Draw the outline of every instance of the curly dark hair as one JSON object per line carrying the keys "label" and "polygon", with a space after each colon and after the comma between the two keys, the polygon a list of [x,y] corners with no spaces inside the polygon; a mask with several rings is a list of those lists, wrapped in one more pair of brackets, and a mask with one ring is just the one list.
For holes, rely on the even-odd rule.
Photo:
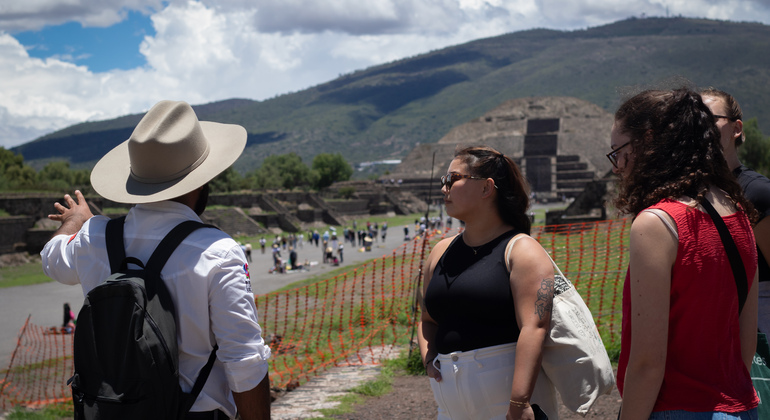
{"label": "curly dark hair", "polygon": [[454,157],[467,165],[472,175],[485,178],[492,178],[497,188],[497,207],[499,214],[503,221],[525,233],[529,234],[531,230],[531,223],[527,213],[529,206],[529,184],[513,160],[500,152],[488,146],[473,146],[467,147],[457,146]]}
{"label": "curly dark hair", "polygon": [[615,205],[620,210],[634,215],[664,199],[677,199],[686,195],[694,195],[700,201],[710,185],[720,188],[728,194],[734,205],[753,218],[753,207],[744,197],[741,188],[727,166],[720,144],[720,133],[716,126],[713,115],[698,93],[688,88],[680,88],[673,90],[646,90],[629,99],[622,104],[615,114],[615,123],[620,125],[621,131],[629,136],[633,153],[633,172],[621,178]]}

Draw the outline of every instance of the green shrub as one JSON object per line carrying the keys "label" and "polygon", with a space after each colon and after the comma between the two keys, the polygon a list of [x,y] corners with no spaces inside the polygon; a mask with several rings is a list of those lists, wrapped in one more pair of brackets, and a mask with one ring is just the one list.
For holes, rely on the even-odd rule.
{"label": "green shrub", "polygon": [[338,196],[342,198],[347,199],[353,198],[353,195],[354,197],[356,191],[355,187],[351,186],[347,186],[339,188],[338,192]]}

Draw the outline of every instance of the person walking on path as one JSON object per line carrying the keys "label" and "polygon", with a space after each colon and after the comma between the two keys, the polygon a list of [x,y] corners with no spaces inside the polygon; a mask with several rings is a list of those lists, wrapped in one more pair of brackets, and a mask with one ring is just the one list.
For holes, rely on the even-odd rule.
{"label": "person walking on path", "polygon": [[[161,271],[161,277],[170,292],[177,314],[179,361],[179,382],[183,392],[188,392],[215,345],[219,347],[211,374],[188,415],[188,419],[219,419],[239,417],[244,420],[270,418],[268,359],[271,353],[262,336],[245,256],[238,244],[224,232],[214,229],[199,229],[188,236],[175,250]],[[151,108],[137,125],[130,138],[106,154],[94,167],[91,177],[92,186],[102,197],[116,202],[134,204],[125,219],[124,238],[126,254],[145,263],[162,238],[173,228],[182,222],[190,220],[199,222],[206,205],[209,191],[208,182],[231,165],[244,150],[247,132],[240,126],[199,121],[191,106],[183,102],[162,101]],[[93,216],[81,192],[76,190],[74,196],[64,195],[64,204],[54,203],[57,213],[48,217],[62,224],[41,252],[43,268],[47,275],[64,284],[80,284],[85,295],[110,275],[105,236],[108,217]]]}

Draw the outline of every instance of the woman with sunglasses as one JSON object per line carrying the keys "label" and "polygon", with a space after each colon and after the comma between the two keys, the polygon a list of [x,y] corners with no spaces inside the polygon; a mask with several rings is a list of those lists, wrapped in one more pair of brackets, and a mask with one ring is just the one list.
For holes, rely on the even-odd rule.
{"label": "woman with sunglasses", "polygon": [[418,337],[422,357],[438,406],[438,419],[535,419],[533,404],[537,404],[552,420],[558,415],[553,387],[544,375],[539,378],[542,346],[550,324],[554,282],[553,266],[545,250],[533,239],[526,235],[530,232],[530,220],[526,212],[529,205],[527,182],[511,159],[489,147],[468,147],[457,150],[446,175],[441,178],[447,215],[465,222],[465,230],[458,235],[441,241],[434,247],[426,261],[421,316]]}
{"label": "woman with sunglasses", "polygon": [[[685,88],[674,90],[651,90],[640,93],[622,104],[616,113],[611,135],[612,152],[608,155],[620,179],[616,208],[635,216],[630,233],[630,260],[623,291],[623,315],[621,349],[617,381],[623,400],[621,419],[756,419],[758,400],[748,373],[756,346],[757,314],[757,254],[748,214],[754,212],[730,172],[720,147],[720,135],[711,112],[698,93]],[[737,247],[747,277],[735,279],[725,248],[713,220],[702,206],[712,204],[725,223]],[[740,311],[737,281],[745,285],[748,292],[745,304]]]}

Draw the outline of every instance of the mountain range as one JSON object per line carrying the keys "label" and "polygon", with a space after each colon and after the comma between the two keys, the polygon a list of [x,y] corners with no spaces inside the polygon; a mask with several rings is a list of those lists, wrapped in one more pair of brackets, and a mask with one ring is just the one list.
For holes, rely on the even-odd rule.
{"label": "mountain range", "polygon": [[[199,119],[240,124],[249,131],[247,148],[234,167],[242,173],[252,170],[268,155],[297,152],[308,164],[317,153],[342,153],[351,163],[402,158],[418,144],[436,142],[452,128],[479,116],[507,100],[532,96],[570,96],[586,100],[613,112],[625,95],[647,87],[673,87],[682,83],[682,78],[700,87],[712,86],[732,93],[741,103],[745,119],[756,117],[762,130],[770,128],[770,26],[758,23],[676,18],[631,18],[603,26],[571,31],[536,29],[511,33],[433,51],[343,75],[336,79],[304,90],[261,101],[234,99],[194,106]],[[11,149],[23,155],[26,162],[38,168],[53,160],[67,159],[74,168],[90,168],[106,152],[129,137],[141,114],[135,114],[109,120],[77,124]]]}

